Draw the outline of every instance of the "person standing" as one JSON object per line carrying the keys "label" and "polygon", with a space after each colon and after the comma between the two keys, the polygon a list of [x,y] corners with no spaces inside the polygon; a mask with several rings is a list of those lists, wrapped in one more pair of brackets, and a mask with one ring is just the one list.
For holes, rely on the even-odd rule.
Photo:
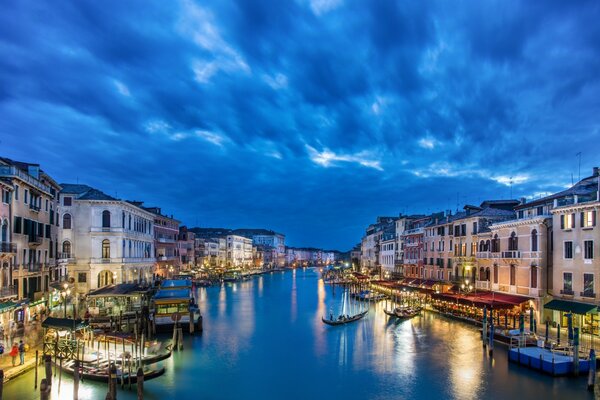
{"label": "person standing", "polygon": [[13,343],[13,345],[9,354],[12,358],[12,362],[13,368],[16,364],[16,358],[19,352],[18,347],[16,343]]}
{"label": "person standing", "polygon": [[23,365],[24,363],[25,345],[22,340],[20,340],[18,348],[18,350],[20,358],[20,365]]}

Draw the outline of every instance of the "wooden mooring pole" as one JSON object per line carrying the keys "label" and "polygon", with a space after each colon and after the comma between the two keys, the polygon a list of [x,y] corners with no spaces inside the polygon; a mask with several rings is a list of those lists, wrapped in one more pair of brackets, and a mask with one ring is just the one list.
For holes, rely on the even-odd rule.
{"label": "wooden mooring pole", "polygon": [[75,360],[74,362],[73,379],[73,398],[74,400],[78,400],[79,380],[79,360]]}
{"label": "wooden mooring pole", "polygon": [[143,398],[144,374],[142,369],[140,366],[137,371],[137,400],[143,400]]}
{"label": "wooden mooring pole", "polygon": [[51,356],[49,355],[45,355],[44,357],[44,361],[45,373],[47,387],[52,385],[52,373]]}

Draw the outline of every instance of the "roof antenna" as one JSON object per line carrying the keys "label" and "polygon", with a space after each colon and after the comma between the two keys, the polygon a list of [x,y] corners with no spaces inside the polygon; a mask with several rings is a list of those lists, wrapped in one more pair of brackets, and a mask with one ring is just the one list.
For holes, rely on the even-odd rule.
{"label": "roof antenna", "polygon": [[574,184],[573,177],[573,173],[571,173],[571,177],[572,187]]}
{"label": "roof antenna", "polygon": [[581,157],[582,153],[581,151],[576,154],[576,157],[577,155],[579,160],[578,165],[578,182],[581,181]]}
{"label": "roof antenna", "polygon": [[510,198],[508,199],[512,199],[513,197],[512,187],[513,183],[513,178],[511,175],[509,183],[510,185]]}

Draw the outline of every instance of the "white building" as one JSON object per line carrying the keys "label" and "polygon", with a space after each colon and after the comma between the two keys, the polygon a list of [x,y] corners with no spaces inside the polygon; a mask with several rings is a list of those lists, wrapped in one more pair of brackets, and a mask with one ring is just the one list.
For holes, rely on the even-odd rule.
{"label": "white building", "polygon": [[67,265],[69,276],[74,279],[76,291],[82,293],[112,284],[135,282],[149,282],[152,277],[155,260],[154,253],[154,214],[126,201],[119,200],[86,185],[72,184],[63,184],[60,198],[63,212],[61,224],[63,228],[59,245],[60,253],[59,262]]}
{"label": "white building", "polygon": [[286,253],[285,240],[285,235],[271,230],[263,229],[235,229],[232,234],[246,237],[252,239],[254,246],[267,246],[275,249],[275,254],[274,261],[277,265],[275,266],[281,267],[285,265],[285,257]]}
{"label": "white building", "polygon": [[236,235],[227,235],[226,239],[227,243],[227,266],[235,268],[249,268],[252,266],[253,256],[253,252],[252,239]]}
{"label": "white building", "polygon": [[383,272],[386,277],[390,277],[394,270],[396,262],[396,241],[397,239],[395,233],[388,232],[383,234],[381,238],[380,245],[380,251],[379,255],[381,267],[383,268]]}

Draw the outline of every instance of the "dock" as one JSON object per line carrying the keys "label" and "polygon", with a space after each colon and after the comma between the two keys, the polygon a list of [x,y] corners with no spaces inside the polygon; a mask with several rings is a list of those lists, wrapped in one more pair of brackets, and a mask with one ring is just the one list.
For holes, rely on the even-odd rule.
{"label": "dock", "polygon": [[[541,347],[511,347],[509,350],[509,361],[546,373],[553,376],[557,376],[574,375],[575,373],[573,356],[568,352],[552,350]],[[588,359],[579,359],[579,374],[588,373],[590,365]]]}

